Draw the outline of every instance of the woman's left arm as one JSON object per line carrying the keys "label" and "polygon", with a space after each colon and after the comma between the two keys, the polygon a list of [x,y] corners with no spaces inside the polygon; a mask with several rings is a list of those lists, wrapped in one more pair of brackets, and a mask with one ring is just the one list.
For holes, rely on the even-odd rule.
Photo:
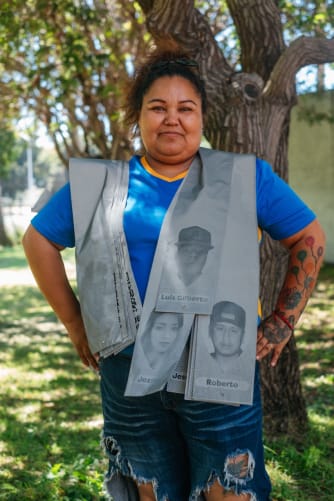
{"label": "woman's left arm", "polygon": [[258,329],[257,346],[257,359],[260,360],[272,352],[271,365],[275,367],[284,347],[288,342],[314,288],[319,271],[324,258],[325,242],[325,234],[317,218],[302,230],[280,242],[289,250],[289,259],[288,270],[273,313],[262,321]]}

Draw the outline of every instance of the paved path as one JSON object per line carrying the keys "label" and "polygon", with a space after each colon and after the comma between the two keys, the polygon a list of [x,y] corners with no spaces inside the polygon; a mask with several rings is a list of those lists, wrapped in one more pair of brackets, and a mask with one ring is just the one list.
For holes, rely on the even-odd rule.
{"label": "paved path", "polygon": [[[10,235],[18,231],[18,232],[23,233],[29,224],[32,216],[35,215],[31,212],[30,205],[13,206],[3,207],[4,222],[6,229]],[[36,285],[34,278],[29,268],[25,268],[21,269],[0,269],[0,287],[6,286],[23,285],[27,285],[31,286]],[[65,261],[65,266],[68,275],[71,280],[75,280],[75,266],[73,263]],[[38,198],[38,194],[41,190],[40,190],[33,194],[34,200]]]}
{"label": "paved path", "polygon": [[[0,269],[0,287],[6,286],[8,287],[18,285],[23,285],[32,286],[36,285],[35,280],[29,268],[24,268],[19,270],[13,269]],[[75,278],[75,265],[69,262],[65,262],[65,266],[69,279],[74,280]]]}

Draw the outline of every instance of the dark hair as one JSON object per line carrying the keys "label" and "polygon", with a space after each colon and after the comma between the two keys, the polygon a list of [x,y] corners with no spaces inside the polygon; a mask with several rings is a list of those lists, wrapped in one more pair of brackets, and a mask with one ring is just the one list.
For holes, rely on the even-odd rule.
{"label": "dark hair", "polygon": [[176,319],[178,324],[178,328],[181,328],[183,325],[183,315],[184,314],[180,313],[162,312],[152,311],[146,325],[145,330],[147,332],[151,332],[151,331],[159,317],[168,313],[174,315]]}
{"label": "dark hair", "polygon": [[196,61],[192,59],[185,53],[179,50],[172,50],[158,50],[151,54],[141,66],[137,68],[131,81],[130,82],[125,101],[125,119],[128,124],[133,126],[137,124],[141,110],[143,98],[156,79],[167,76],[179,76],[189,81],[194,87],[201,99],[202,112],[205,116],[207,103],[204,81],[200,78],[198,65]]}

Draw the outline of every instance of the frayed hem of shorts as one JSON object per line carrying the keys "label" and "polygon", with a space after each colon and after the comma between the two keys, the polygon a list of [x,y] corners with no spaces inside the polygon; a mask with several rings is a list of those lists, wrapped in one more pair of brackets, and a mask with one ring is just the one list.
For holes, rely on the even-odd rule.
{"label": "frayed hem of shorts", "polygon": [[202,485],[201,486],[197,486],[191,493],[189,499],[189,501],[200,501],[205,500],[204,496],[204,492],[206,491],[217,481],[222,485],[221,479],[220,479],[218,474],[214,471],[210,474],[210,475],[207,481]]}
{"label": "frayed hem of shorts", "polygon": [[193,489],[189,498],[189,501],[205,501],[204,492],[209,490],[209,489],[216,481],[227,491],[229,491],[238,496],[245,495],[250,495],[249,501],[258,501],[257,495],[253,491],[246,489],[244,490],[237,487],[235,488],[232,487],[229,482],[222,480],[219,474],[214,470],[210,475],[208,479],[204,484]]}
{"label": "frayed hem of shorts", "polygon": [[140,476],[135,473],[131,464],[128,459],[123,457],[121,451],[120,447],[117,442],[113,437],[102,437],[101,444],[110,460],[108,473],[105,475],[104,486],[105,492],[109,499],[127,501],[139,501],[139,497],[137,485],[144,484],[150,484],[152,485],[156,501],[168,501],[167,495],[158,496],[158,481],[154,478],[147,478]]}

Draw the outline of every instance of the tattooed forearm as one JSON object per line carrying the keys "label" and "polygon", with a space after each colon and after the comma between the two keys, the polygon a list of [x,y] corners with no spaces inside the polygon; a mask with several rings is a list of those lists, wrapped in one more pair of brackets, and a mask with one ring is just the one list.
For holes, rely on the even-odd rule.
{"label": "tattooed forearm", "polygon": [[314,220],[307,227],[280,242],[289,250],[290,256],[288,270],[273,313],[262,321],[258,329],[256,357],[259,361],[272,352],[271,366],[275,367],[282,352],[292,335],[295,326],[315,285],[324,254],[325,237],[322,229],[318,221]]}
{"label": "tattooed forearm", "polygon": [[280,303],[284,310],[292,310],[296,308],[300,303],[303,297],[303,295],[302,291],[298,291],[296,287],[292,288],[285,287],[281,290],[280,297]]}
{"label": "tattooed forearm", "polygon": [[296,322],[296,320],[295,315],[287,315],[287,313],[278,309],[276,309],[275,312],[280,318],[285,317],[287,321],[288,321],[291,326],[294,326]]}
{"label": "tattooed forearm", "polygon": [[291,325],[295,324],[303,311],[315,285],[316,281],[324,256],[324,247],[325,241],[323,232],[319,224],[315,221],[309,227],[290,247],[290,257],[287,275],[277,301],[277,309],[288,321]]}

